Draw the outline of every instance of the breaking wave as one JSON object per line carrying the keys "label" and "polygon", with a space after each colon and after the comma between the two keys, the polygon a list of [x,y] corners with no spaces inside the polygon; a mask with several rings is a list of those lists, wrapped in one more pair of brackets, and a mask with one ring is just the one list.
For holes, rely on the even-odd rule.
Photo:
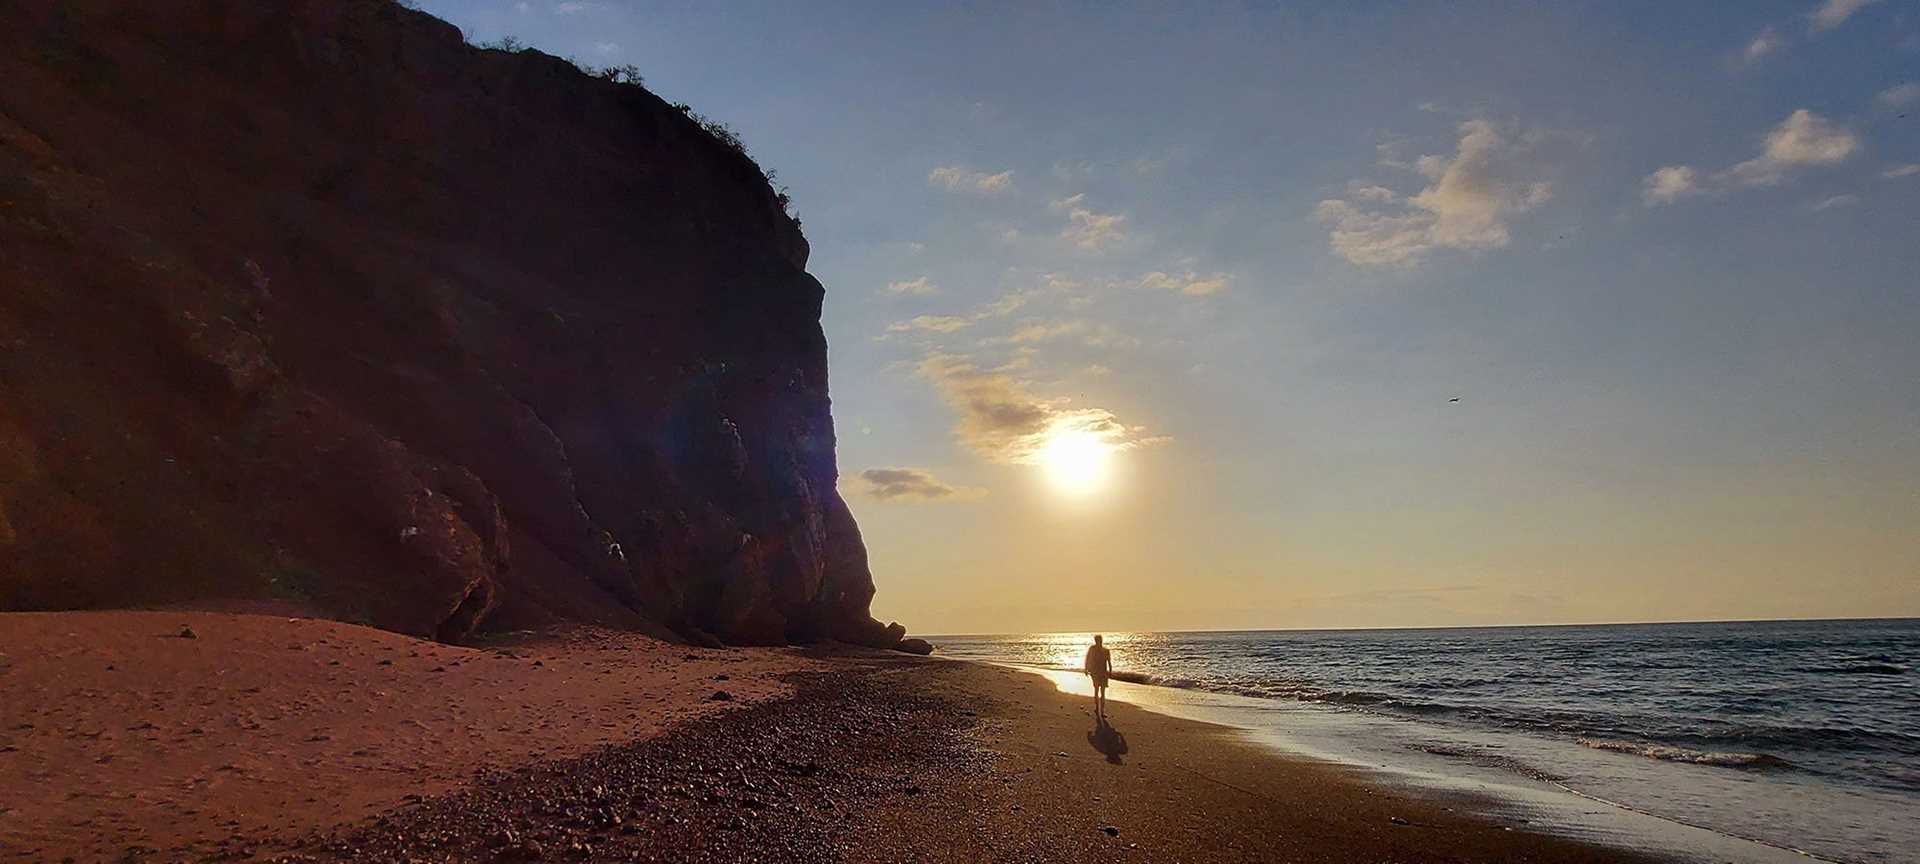
{"label": "breaking wave", "polygon": [[1747,769],[1788,769],[1796,767],[1789,761],[1770,754],[1729,752],[1701,751],[1679,747],[1581,737],[1576,739],[1577,743],[1593,749],[1630,754],[1663,761]]}

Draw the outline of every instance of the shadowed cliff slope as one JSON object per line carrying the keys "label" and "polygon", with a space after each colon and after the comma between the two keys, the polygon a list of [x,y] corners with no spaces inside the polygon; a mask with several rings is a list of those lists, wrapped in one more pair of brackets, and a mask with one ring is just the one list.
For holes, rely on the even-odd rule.
{"label": "shadowed cliff slope", "polygon": [[0,0],[0,488],[0,609],[53,609],[273,597],[400,631],[454,640],[479,629],[584,619],[755,644],[833,636],[868,643],[899,640],[867,616],[872,587],[857,526],[837,490],[819,283],[804,271],[808,245],[755,165],[645,89],[590,78],[556,57],[474,49],[449,24],[380,0],[253,3]]}

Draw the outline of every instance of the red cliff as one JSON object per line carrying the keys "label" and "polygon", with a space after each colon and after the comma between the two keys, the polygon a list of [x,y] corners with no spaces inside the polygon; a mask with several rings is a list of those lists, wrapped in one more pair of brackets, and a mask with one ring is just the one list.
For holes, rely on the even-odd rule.
{"label": "red cliff", "polygon": [[475,49],[451,25],[381,0],[254,3],[0,0],[0,504],[0,610],[57,609],[279,597],[340,618],[443,639],[562,620],[668,627],[686,636],[757,644],[835,636],[868,644],[890,638],[867,614],[873,589],[856,523],[838,493],[819,283],[805,272],[808,244],[753,161],[642,87],[600,80],[546,54]]}

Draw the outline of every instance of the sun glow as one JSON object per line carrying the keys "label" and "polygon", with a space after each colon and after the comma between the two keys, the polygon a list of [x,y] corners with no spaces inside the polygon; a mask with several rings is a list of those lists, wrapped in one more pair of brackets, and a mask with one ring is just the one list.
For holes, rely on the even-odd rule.
{"label": "sun glow", "polygon": [[1035,455],[1035,460],[1042,468],[1049,481],[1062,492],[1076,496],[1088,495],[1104,488],[1110,472],[1109,463],[1114,447],[1099,435],[1087,430],[1062,426],[1051,430]]}

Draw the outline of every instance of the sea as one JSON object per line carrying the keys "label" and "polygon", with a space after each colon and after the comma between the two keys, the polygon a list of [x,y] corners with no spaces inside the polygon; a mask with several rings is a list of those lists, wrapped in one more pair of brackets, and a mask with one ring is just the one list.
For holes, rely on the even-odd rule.
{"label": "sea", "polygon": [[[1109,697],[1160,712],[1228,725],[1272,747],[1485,802],[1494,817],[1604,843],[1704,861],[1920,862],[1920,619],[1891,619],[1426,629],[1132,633],[1105,633],[1118,675]],[[938,639],[942,655],[1031,669],[1071,692],[1089,692],[1080,668],[1091,633],[949,636]]]}

